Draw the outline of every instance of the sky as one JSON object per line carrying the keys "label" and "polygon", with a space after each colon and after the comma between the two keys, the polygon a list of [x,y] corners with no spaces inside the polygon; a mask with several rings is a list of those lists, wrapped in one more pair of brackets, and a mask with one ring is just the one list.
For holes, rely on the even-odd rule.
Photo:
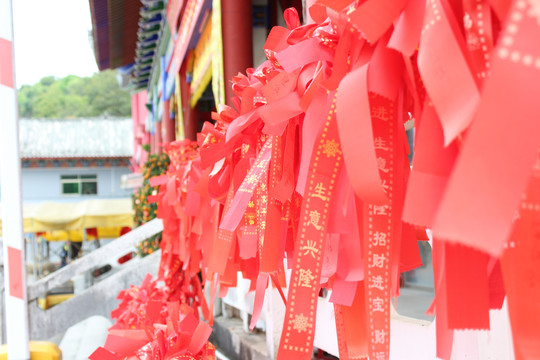
{"label": "sky", "polygon": [[89,0],[14,0],[13,5],[13,13],[16,83],[18,87],[27,84],[35,84],[42,78],[47,76],[64,77],[71,74],[83,77],[89,76],[98,71],[89,35],[92,28],[89,4]]}

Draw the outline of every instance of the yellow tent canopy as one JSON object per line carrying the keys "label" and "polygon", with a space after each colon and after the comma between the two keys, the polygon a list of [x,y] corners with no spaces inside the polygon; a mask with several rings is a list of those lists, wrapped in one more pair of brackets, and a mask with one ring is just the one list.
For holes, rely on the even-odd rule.
{"label": "yellow tent canopy", "polygon": [[[66,241],[79,242],[83,241],[83,230],[54,230],[52,231],[48,231],[42,234],[43,238],[48,241]],[[90,240],[112,238],[117,238],[121,236],[123,227],[97,227],[97,238],[94,234],[88,233],[86,239],[86,240]]]}
{"label": "yellow tent canopy", "polygon": [[57,230],[79,230],[91,228],[110,228],[133,227],[133,212],[131,199],[95,199],[76,202],[65,203],[55,202],[46,202],[31,204],[23,204],[23,211],[24,233],[46,232]]}

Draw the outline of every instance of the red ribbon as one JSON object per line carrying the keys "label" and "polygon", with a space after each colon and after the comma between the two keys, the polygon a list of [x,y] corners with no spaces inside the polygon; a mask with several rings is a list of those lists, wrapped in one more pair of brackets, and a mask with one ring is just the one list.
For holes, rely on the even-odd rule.
{"label": "red ribbon", "polygon": [[336,108],[336,94],[329,96],[327,107],[327,118],[323,129],[318,135],[306,186],[306,192],[301,212],[297,243],[295,250],[293,270],[288,297],[285,321],[278,354],[278,359],[288,359],[293,358],[310,359],[313,341],[317,301],[322,262],[322,252],[324,248],[329,207],[338,173],[342,163],[342,152],[338,142],[337,127],[335,118]]}

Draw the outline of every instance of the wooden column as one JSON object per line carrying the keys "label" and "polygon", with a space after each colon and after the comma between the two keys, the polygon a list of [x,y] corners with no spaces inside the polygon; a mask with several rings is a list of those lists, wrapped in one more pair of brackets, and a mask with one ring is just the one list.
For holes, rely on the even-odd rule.
{"label": "wooden column", "polygon": [[225,100],[227,105],[232,105],[231,99],[234,95],[231,88],[230,83],[233,76],[240,72],[244,73],[246,68],[253,67],[252,40],[252,0],[222,0],[222,29],[224,62]]}

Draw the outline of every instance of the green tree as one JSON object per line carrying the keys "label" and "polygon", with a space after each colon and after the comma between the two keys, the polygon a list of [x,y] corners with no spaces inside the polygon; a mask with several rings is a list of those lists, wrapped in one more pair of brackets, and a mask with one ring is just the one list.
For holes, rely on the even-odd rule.
{"label": "green tree", "polygon": [[123,90],[119,87],[115,72],[110,71],[106,71],[94,75],[87,86],[89,90],[89,102],[93,116],[104,114],[107,114],[113,116],[130,116],[131,107],[130,98],[125,90]]}
{"label": "green tree", "polygon": [[131,102],[129,92],[120,88],[116,79],[116,72],[110,70],[82,78],[74,75],[70,75],[60,79],[50,76],[44,78],[32,86],[25,85],[20,88],[18,93],[19,105],[19,113],[21,117],[34,118],[63,118],[92,117],[105,115],[116,116],[131,116]]}
{"label": "green tree", "polygon": [[37,97],[33,105],[33,117],[44,118],[42,117],[49,118],[57,117],[62,109],[63,96],[58,86],[56,85],[51,85],[41,96]]}

